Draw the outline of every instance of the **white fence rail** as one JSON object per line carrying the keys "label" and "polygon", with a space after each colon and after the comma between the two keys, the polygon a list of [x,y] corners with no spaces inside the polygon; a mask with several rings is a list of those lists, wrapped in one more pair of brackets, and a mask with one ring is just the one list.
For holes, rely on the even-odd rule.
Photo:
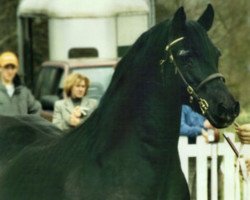
{"label": "white fence rail", "polygon": [[[236,158],[234,153],[226,141],[222,143],[207,144],[202,136],[197,137],[196,144],[188,144],[188,139],[184,136],[180,136],[179,145],[178,145],[182,169],[184,174],[187,181],[189,180],[189,161],[192,157],[196,158],[196,199],[199,200],[250,200],[250,193],[248,187],[250,181],[241,181],[242,178],[236,170]],[[234,134],[227,133],[235,145],[239,150],[240,144],[235,142]],[[208,168],[210,168],[210,175],[208,175]]]}

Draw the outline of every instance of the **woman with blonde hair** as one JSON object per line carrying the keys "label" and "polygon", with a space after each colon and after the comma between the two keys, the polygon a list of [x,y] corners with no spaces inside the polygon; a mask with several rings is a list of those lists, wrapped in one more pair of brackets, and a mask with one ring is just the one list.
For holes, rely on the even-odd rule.
{"label": "woman with blonde hair", "polygon": [[56,101],[53,116],[53,123],[60,129],[64,131],[68,131],[74,128],[82,123],[87,119],[97,106],[97,102],[95,99],[91,99],[86,96],[89,86],[89,80],[86,76],[76,73],[71,73],[66,79],[64,83],[64,91],[66,98],[62,100]]}

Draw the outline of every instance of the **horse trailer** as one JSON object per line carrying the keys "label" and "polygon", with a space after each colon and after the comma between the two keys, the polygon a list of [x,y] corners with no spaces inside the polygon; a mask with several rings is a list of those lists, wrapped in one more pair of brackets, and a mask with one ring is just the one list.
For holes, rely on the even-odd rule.
{"label": "horse trailer", "polygon": [[33,24],[38,19],[47,21],[48,55],[48,60],[67,60],[71,58],[84,57],[113,58],[122,57],[127,50],[135,41],[141,33],[145,31],[154,24],[154,0],[128,0],[124,1],[110,0],[100,1],[96,0],[92,1],[84,0],[45,0],[41,1],[31,0],[22,0],[19,5],[17,14],[18,20],[18,42],[20,62],[20,69],[22,74],[24,74],[26,84],[31,87],[35,84],[32,79],[34,72],[34,59],[35,55],[33,46],[34,30]]}

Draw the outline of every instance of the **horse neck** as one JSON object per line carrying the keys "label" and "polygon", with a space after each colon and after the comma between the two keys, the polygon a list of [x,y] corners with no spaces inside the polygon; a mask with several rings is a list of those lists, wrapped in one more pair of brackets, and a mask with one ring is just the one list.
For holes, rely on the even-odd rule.
{"label": "horse neck", "polygon": [[[176,76],[171,73],[165,78],[167,79],[165,84],[157,84],[153,82],[149,82],[144,84],[146,89],[143,88],[144,95],[139,99],[138,106],[138,111],[136,117],[137,124],[140,124],[144,134],[140,136],[145,137],[152,136],[155,136],[150,138],[154,144],[155,142],[160,143],[164,146],[166,141],[172,140],[176,143],[178,137],[177,133],[179,132],[180,116],[180,109],[181,105],[180,100],[180,90],[178,82],[176,80]],[[159,147],[162,145],[158,145]]]}
{"label": "horse neck", "polygon": [[[106,131],[108,126],[113,129],[108,131],[121,134],[131,134],[128,132],[136,132],[132,130],[138,129],[141,138],[146,137],[149,135],[153,135],[155,140],[163,138],[172,138],[175,142],[177,137],[175,133],[179,131],[180,105],[180,100],[179,85],[171,65],[169,65],[164,79],[162,74],[156,74],[155,69],[150,70],[146,73],[142,74],[129,75],[124,78],[123,84],[120,85],[112,98],[106,96],[110,102],[103,100],[106,104],[100,106],[106,111],[102,113],[102,117],[106,117],[104,127]],[[106,120],[108,115],[109,121]]]}

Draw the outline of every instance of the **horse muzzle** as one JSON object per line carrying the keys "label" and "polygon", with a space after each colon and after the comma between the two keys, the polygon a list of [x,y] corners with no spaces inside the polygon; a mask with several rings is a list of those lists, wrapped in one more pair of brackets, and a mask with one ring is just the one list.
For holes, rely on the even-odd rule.
{"label": "horse muzzle", "polygon": [[234,101],[231,105],[227,105],[224,103],[223,102],[219,103],[215,109],[216,109],[215,114],[208,112],[207,117],[211,124],[217,128],[224,128],[232,124],[237,116],[239,115],[240,111],[240,106],[239,102]]}

